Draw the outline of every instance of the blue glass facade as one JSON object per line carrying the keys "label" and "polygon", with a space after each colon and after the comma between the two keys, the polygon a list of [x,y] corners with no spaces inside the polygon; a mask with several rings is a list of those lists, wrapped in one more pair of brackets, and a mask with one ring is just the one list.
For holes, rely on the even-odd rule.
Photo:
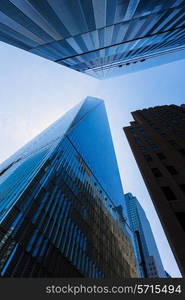
{"label": "blue glass facade", "polygon": [[[183,55],[173,56],[173,53],[184,49],[185,43],[184,12],[185,0],[164,0],[160,1],[150,0],[78,0],[5,0],[0,0],[0,40],[63,65],[98,78],[104,78],[138,70],[185,57],[183,51]],[[163,55],[167,54],[167,59]]]}
{"label": "blue glass facade", "polygon": [[130,192],[125,195],[125,201],[127,210],[127,214],[128,222],[131,228],[133,233],[132,237],[135,253],[137,260],[138,267],[140,275],[140,277],[156,277],[165,278],[166,276],[157,247],[155,241],[149,222],[146,216],[144,211],[136,197],[134,197]]}
{"label": "blue glass facade", "polygon": [[[121,278],[126,277],[137,277],[134,253],[122,214],[117,208],[121,201],[122,189],[109,127],[103,100],[88,97],[73,109],[1,165],[0,172],[1,183],[0,188],[0,272],[1,276],[28,277],[94,277],[98,278],[111,277]],[[110,183],[107,173],[116,172],[114,182]]]}

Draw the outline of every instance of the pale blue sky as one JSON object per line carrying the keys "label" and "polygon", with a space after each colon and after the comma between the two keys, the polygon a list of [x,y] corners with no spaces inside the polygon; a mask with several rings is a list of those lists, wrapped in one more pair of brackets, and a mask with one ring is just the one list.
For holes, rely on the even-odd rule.
{"label": "pale blue sky", "polygon": [[152,106],[167,104],[180,104],[185,103],[185,91],[184,87],[185,69],[185,60],[182,60],[150,69],[101,81],[90,77],[26,52],[5,44],[1,42],[0,47],[0,135],[1,142],[0,162],[3,161],[58,118],[64,113],[88,95],[104,99],[106,105],[112,133],[122,181],[125,193],[132,192],[139,200],[145,210],[152,227],[165,269],[174,277],[179,277],[180,273],[166,239],[143,181],[124,134],[121,128],[128,125],[132,118],[130,112],[139,109]]}

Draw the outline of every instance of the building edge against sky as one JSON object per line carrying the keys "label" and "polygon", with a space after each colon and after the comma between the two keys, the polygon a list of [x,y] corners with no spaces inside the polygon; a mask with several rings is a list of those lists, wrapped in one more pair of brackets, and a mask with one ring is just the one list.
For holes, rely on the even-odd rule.
{"label": "building edge against sky", "polygon": [[68,1],[44,0],[36,1],[0,0],[0,40],[4,42],[45,58],[75,70],[101,79],[129,73],[141,70],[172,61],[185,58],[185,46],[184,39],[185,35],[184,22],[184,0],[177,0],[171,1],[167,0],[157,1],[140,0],[136,1],[130,0],[121,1],[117,0]]}
{"label": "building edge against sky", "polygon": [[[99,177],[102,185],[106,184],[105,188],[110,194],[116,206],[122,204],[122,197],[123,191],[116,157],[109,124],[107,116],[104,102],[103,100],[89,96],[74,107],[37,136],[29,142],[14,154],[0,164],[0,170],[8,168],[16,162],[16,166],[18,166],[21,159],[30,155],[31,154],[48,145],[53,145],[55,146],[65,134],[70,134],[70,138],[76,145],[77,149],[81,151],[90,168],[93,168],[95,175],[99,171]],[[81,122],[81,128],[79,125],[78,134],[80,134],[80,130],[84,130],[83,132],[84,136],[80,136],[81,140],[77,140],[72,130],[76,123],[83,119],[86,113],[99,106],[99,110],[97,110],[97,120],[100,124],[104,122],[104,128],[100,126],[98,131],[97,123],[90,127],[83,128],[83,122]],[[105,170],[111,169],[113,177],[111,178]],[[95,157],[97,145],[97,141],[99,142],[98,154],[96,158]],[[110,158],[107,154],[106,156],[104,149],[109,149]],[[101,136],[98,140],[92,140],[92,135],[97,138]],[[91,131],[91,135],[87,135],[87,128]],[[88,146],[88,159],[86,156],[87,144]],[[85,99],[88,104],[88,108],[84,104]],[[104,114],[104,119],[101,120],[101,114]],[[117,190],[111,187],[117,185]],[[98,164],[93,160],[98,159]],[[93,121],[89,117],[89,123]],[[86,144],[82,145],[86,139]],[[12,172],[15,169],[11,167]],[[104,156],[104,160],[100,159]],[[106,169],[103,166],[107,165]],[[53,149],[51,146],[51,152]],[[6,174],[9,175],[8,171]]]}
{"label": "building edge against sky", "polygon": [[[1,238],[0,249],[0,276],[11,277],[94,277],[101,278],[105,277],[116,278],[138,277],[135,258],[132,245],[122,210],[122,188],[107,117],[103,100],[88,97],[80,103],[1,165],[0,174],[1,183],[0,188],[0,234]],[[114,183],[110,184],[108,176],[104,173],[105,169],[113,172],[115,179]],[[105,148],[104,159],[100,159]]]}
{"label": "building edge against sky", "polygon": [[184,171],[185,165],[185,144],[184,140],[185,132],[185,112],[184,105],[180,106],[174,105],[164,105],[136,111],[132,113],[134,121],[130,122],[130,126],[124,128],[125,133],[137,163],[149,192],[154,205],[178,265],[183,277],[185,276],[185,259],[184,255],[185,243],[185,227],[184,223],[185,209],[184,195],[185,191]]}
{"label": "building edge against sky", "polygon": [[159,252],[157,248],[155,240],[151,229],[150,224],[145,214],[144,210],[140,204],[137,198],[130,193],[126,193],[125,196],[125,203],[127,210],[127,217],[130,228],[131,227],[133,234],[133,241],[135,252],[137,259],[140,276],[146,278],[158,277],[161,278],[166,278],[166,274],[161,260]]}

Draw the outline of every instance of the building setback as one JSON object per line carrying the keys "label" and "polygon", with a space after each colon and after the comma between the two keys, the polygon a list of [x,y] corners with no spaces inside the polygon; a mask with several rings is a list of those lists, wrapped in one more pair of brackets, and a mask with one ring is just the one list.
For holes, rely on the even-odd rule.
{"label": "building setback", "polygon": [[136,111],[132,113],[134,120],[129,127],[125,127],[124,130],[132,150],[157,212],[179,267],[183,277],[185,274],[185,193],[185,178],[184,174],[185,166],[185,110],[183,106],[169,105],[164,105]]}
{"label": "building setback", "polygon": [[185,31],[184,24],[185,0],[163,0],[159,1],[153,0],[78,0],[5,0],[0,0],[0,40],[11,45],[15,46],[65,66],[101,79],[136,71],[177,60],[185,57]]}
{"label": "building setback", "polygon": [[0,275],[7,277],[88,277],[102,278],[107,277],[114,278],[137,277],[135,257],[123,216],[122,205],[122,187],[107,117],[103,100],[89,97],[80,103],[1,165],[0,170]]}
{"label": "building setback", "polygon": [[133,233],[133,240],[135,252],[139,269],[140,277],[148,278],[157,277],[161,278],[165,278],[166,276],[156,244],[149,222],[142,207],[136,197],[134,197],[130,192],[125,195],[125,202],[127,210],[128,222]]}

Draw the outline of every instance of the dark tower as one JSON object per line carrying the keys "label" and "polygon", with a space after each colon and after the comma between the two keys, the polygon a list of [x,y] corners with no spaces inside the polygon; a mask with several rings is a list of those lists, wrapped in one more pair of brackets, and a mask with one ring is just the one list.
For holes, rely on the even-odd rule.
{"label": "dark tower", "polygon": [[134,120],[129,127],[125,127],[124,130],[147,187],[165,232],[182,274],[185,275],[185,193],[185,178],[184,174],[185,166],[185,108],[174,105],[165,105],[136,111],[132,113]]}

